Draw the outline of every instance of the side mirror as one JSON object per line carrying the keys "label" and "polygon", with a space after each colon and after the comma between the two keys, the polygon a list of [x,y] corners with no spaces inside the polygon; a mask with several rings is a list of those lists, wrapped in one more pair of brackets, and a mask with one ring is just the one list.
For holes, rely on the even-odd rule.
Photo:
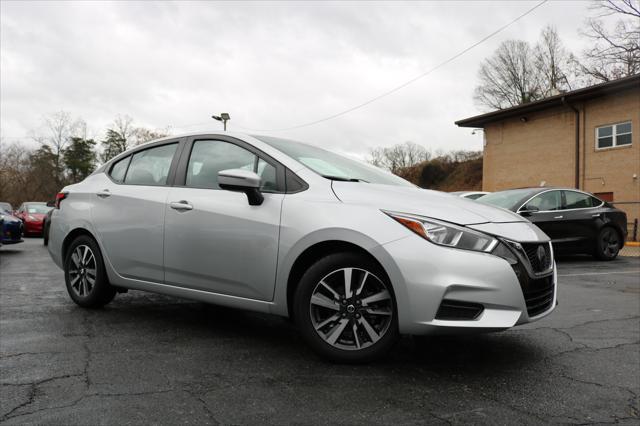
{"label": "side mirror", "polygon": [[229,169],[218,172],[218,184],[222,189],[239,192],[244,192],[247,196],[249,205],[261,205],[264,200],[264,198],[260,190],[261,179],[259,175],[251,171],[240,169]]}
{"label": "side mirror", "polygon": [[537,206],[528,204],[526,205],[525,205],[523,209],[518,212],[523,216],[530,216],[531,214],[539,211],[539,209]]}

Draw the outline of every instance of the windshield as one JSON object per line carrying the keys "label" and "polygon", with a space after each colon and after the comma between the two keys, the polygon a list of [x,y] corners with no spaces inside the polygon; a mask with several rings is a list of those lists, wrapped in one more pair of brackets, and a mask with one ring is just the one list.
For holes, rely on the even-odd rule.
{"label": "windshield", "polygon": [[377,168],[313,146],[289,140],[263,136],[253,136],[268,144],[303,164],[310,169],[319,174],[329,179],[349,181],[360,181],[369,183],[402,186],[414,186],[413,184],[397,176]]}
{"label": "windshield", "polygon": [[26,206],[27,213],[32,214],[45,214],[49,212],[52,208],[53,207],[46,206],[46,204],[30,204]]}
{"label": "windshield", "polygon": [[478,202],[509,209],[519,207],[519,203],[525,198],[534,194],[534,192],[530,189],[516,189],[514,190],[510,190],[491,193],[481,197],[476,200]]}

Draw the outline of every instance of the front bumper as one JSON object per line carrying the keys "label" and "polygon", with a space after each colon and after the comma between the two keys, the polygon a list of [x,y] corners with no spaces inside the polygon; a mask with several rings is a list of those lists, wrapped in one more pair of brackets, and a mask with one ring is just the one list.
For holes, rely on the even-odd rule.
{"label": "front bumper", "polygon": [[[552,312],[557,303],[557,276],[555,264],[548,276],[553,285],[553,299],[548,308],[529,317],[522,286],[512,266],[503,258],[490,254],[443,247],[428,242],[417,236],[412,235],[378,247],[379,252],[385,252],[385,256],[378,252],[378,258],[383,257],[389,264],[383,265],[388,272],[394,288],[396,299],[400,332],[406,334],[428,334],[502,330],[542,318]],[[475,319],[455,320],[436,319],[436,315],[443,300],[482,305],[482,311]]]}
{"label": "front bumper", "polygon": [[0,230],[2,233],[1,237],[2,239],[2,244],[14,244],[23,242],[22,235],[22,222],[15,221],[17,222],[5,222]]}

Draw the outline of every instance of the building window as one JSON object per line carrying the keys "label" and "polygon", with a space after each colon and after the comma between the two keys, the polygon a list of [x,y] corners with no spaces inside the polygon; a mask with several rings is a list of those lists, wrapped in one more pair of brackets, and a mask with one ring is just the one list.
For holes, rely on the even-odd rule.
{"label": "building window", "polygon": [[631,122],[625,122],[596,128],[596,149],[603,149],[621,146],[631,145],[632,141],[632,133]]}

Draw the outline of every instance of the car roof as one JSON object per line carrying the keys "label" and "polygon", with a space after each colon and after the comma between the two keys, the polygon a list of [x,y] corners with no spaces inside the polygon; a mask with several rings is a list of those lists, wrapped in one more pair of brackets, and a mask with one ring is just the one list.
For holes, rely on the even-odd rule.
{"label": "car roof", "polygon": [[589,192],[574,188],[564,187],[522,187],[520,188],[514,188],[500,191],[496,191],[491,194],[494,194],[502,192],[528,190],[510,209],[514,210],[519,207],[530,199],[538,194],[548,191],[554,190],[569,191],[577,192],[585,194],[599,199],[598,197]]}
{"label": "car roof", "polygon": [[[92,174],[105,172],[111,165],[129,155],[157,145],[161,145],[165,142],[171,142],[175,140],[184,138],[205,136],[218,137],[226,137],[240,140],[251,145],[255,148],[274,158],[286,167],[295,172],[307,166],[295,159],[287,155],[261,138],[269,138],[269,136],[264,136],[238,132],[224,131],[218,130],[202,130],[172,135],[157,139],[152,140],[132,147],[110,159],[96,168]],[[304,144],[306,143],[293,140],[289,141]]]}

